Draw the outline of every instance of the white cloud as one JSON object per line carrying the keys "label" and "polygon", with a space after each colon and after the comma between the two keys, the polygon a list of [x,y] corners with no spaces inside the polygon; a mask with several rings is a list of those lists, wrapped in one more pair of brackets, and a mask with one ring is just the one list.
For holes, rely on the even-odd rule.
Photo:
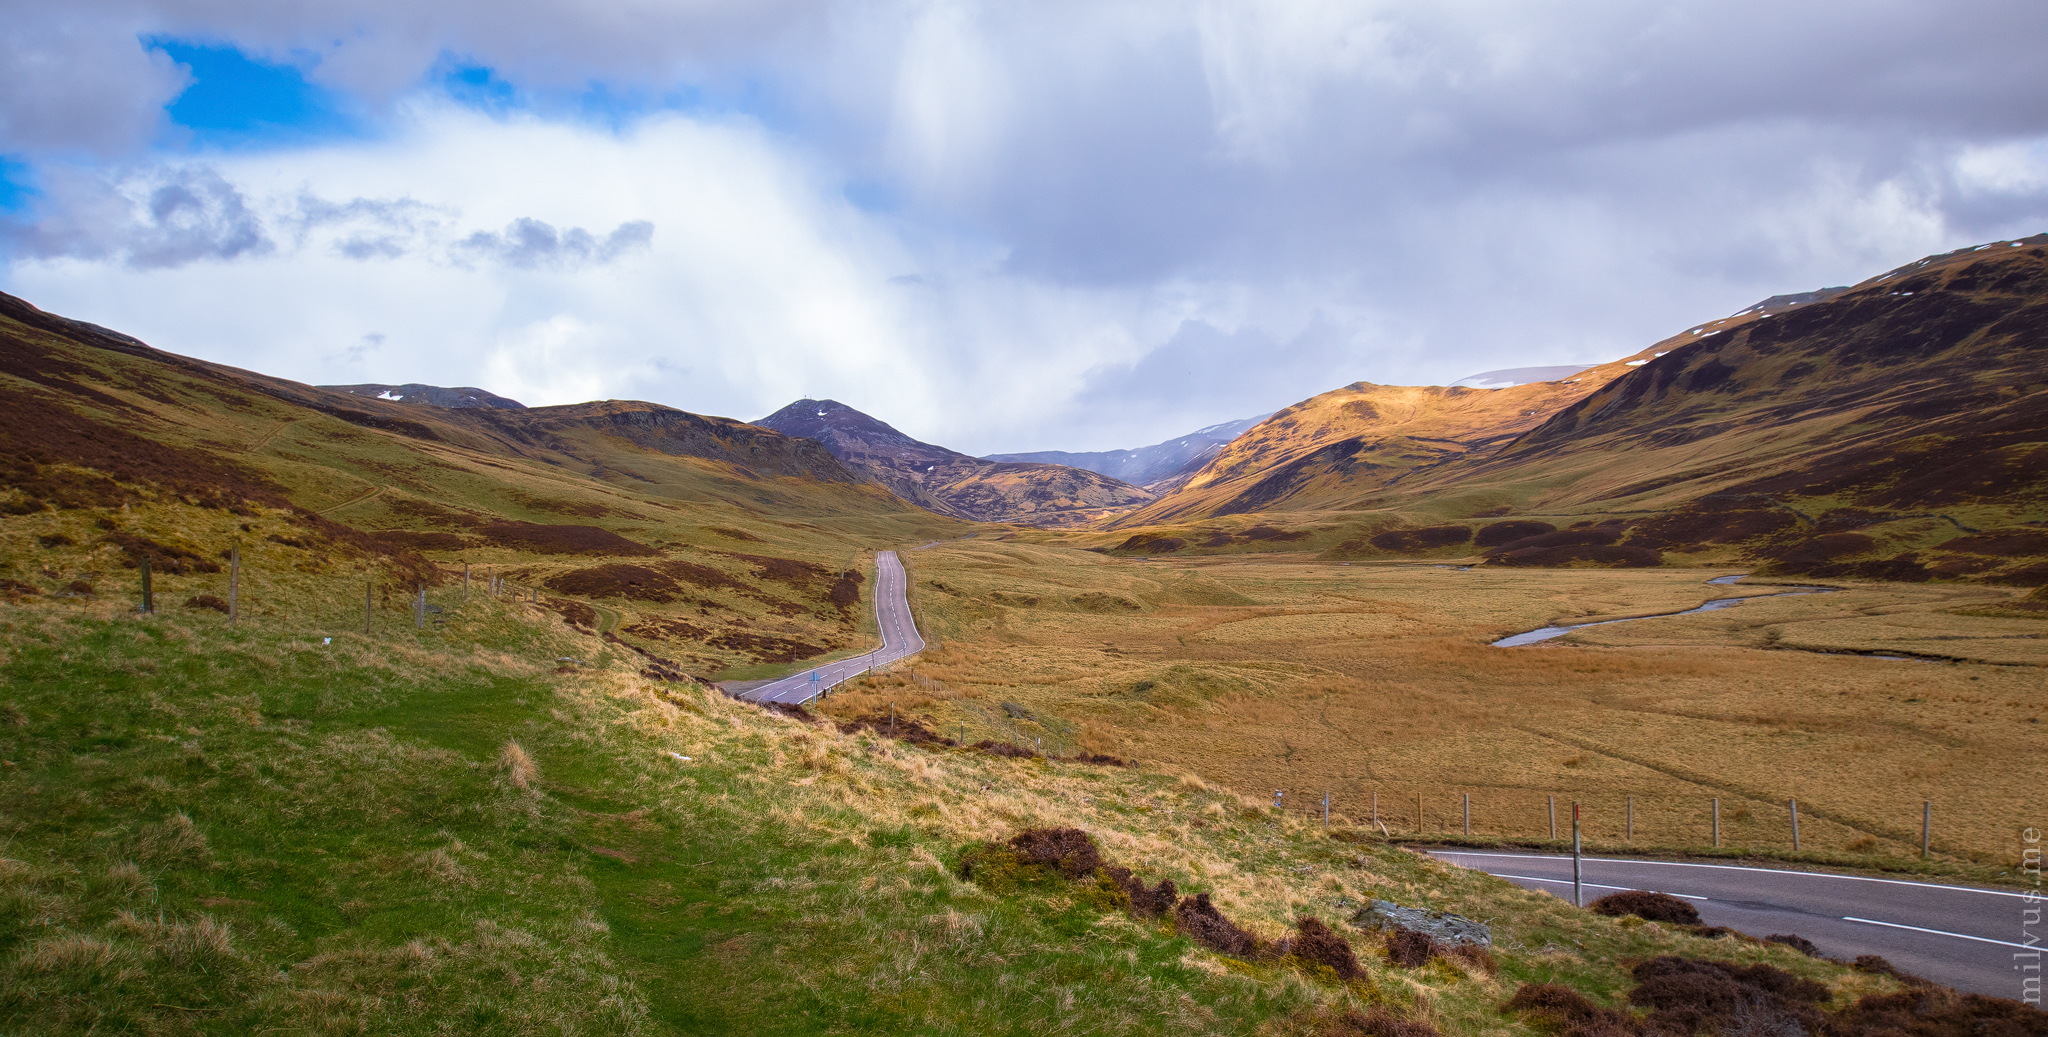
{"label": "white cloud", "polygon": [[[755,418],[802,394],[837,397],[923,437],[972,451],[1136,446],[1358,380],[1443,383],[1488,368],[1604,360],[1771,294],[1845,283],[1929,253],[2048,224],[2046,65],[2030,53],[2048,29],[2048,8],[2030,0],[1879,6],[1845,22],[1835,5],[1741,0],[1648,8],[1583,0],[1337,3],[1333,0],[1088,0],[581,4],[569,0],[283,5],[226,0],[84,0],[29,8],[0,50],[0,153],[30,155],[46,191],[4,281],[39,304],[140,335],[162,346],[307,380],[469,383],[539,403],[612,395]],[[294,60],[371,111],[372,137],[263,152],[168,157],[137,146],[179,80],[135,42],[138,33],[171,33]],[[658,113],[600,131],[563,112],[492,119],[421,94],[422,76],[450,59],[484,63],[522,90],[700,91],[694,114]],[[34,68],[97,69],[8,89]]]}

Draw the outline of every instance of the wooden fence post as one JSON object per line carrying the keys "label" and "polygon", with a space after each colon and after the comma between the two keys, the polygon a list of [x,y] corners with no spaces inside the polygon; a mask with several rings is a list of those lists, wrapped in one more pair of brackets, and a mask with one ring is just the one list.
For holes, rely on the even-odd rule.
{"label": "wooden fence post", "polygon": [[1931,837],[1931,801],[1923,801],[1922,859],[1928,859],[1930,855]]}
{"label": "wooden fence post", "polygon": [[1463,797],[1463,834],[1468,838],[1471,834],[1471,795],[1467,792]]}
{"label": "wooden fence post", "polygon": [[1721,845],[1720,802],[1719,797],[1713,797],[1712,802],[1712,845],[1718,849]]}
{"label": "wooden fence post", "polygon": [[1633,822],[1633,795],[1627,797],[1626,816],[1626,841],[1632,842],[1634,825]]}
{"label": "wooden fence post", "polygon": [[1800,841],[1799,822],[1796,798],[1788,799],[1788,806],[1790,813],[1793,848],[1796,852],[1801,849]]}
{"label": "wooden fence post", "polygon": [[1552,794],[1547,796],[1549,827],[1549,841],[1557,841],[1557,827],[1555,803],[1555,796]]}

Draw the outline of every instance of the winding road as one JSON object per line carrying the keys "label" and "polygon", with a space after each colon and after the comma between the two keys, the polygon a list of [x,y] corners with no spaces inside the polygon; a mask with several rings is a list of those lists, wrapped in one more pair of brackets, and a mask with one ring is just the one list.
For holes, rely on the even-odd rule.
{"label": "winding road", "polygon": [[[1890,879],[1714,864],[1586,857],[1582,863],[1585,902],[1624,889],[1651,890],[1685,898],[1697,908],[1704,924],[1730,927],[1750,935],[1796,934],[1808,938],[1828,956],[1844,959],[1879,954],[1902,970],[1961,990],[2017,999],[2023,995],[2022,976],[2039,976],[2048,933],[2040,922],[2041,899],[2022,891],[1993,890]],[[1569,856],[1431,850],[1434,858],[1572,899],[1572,862]]]}
{"label": "winding road", "polygon": [[877,555],[874,597],[877,622],[884,644],[875,652],[820,665],[783,679],[736,693],[737,698],[762,703],[802,704],[822,694],[837,684],[866,672],[871,668],[916,654],[925,648],[907,601],[907,576],[901,561],[895,551],[880,551]]}

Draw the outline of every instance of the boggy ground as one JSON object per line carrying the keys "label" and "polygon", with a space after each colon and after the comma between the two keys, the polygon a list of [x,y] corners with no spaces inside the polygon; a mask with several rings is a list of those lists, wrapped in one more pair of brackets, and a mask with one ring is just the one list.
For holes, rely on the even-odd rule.
{"label": "boggy ground", "polygon": [[[1601,845],[1627,842],[1627,797],[1634,796],[1636,845],[1706,849],[1719,796],[1724,847],[1790,851],[1787,798],[1800,800],[1802,850],[1890,865],[1918,856],[1922,801],[1933,801],[1935,856],[1987,879],[2017,862],[2019,829],[2048,821],[2048,801],[2028,764],[2043,751],[2048,621],[1993,607],[2025,592],[1983,587],[1840,583],[1841,591],[1752,602],[1710,614],[1595,627],[1536,647],[1493,649],[1495,638],[1548,624],[1683,610],[1709,599],[1773,591],[1769,585],[1707,586],[1718,571],[1343,565],[1291,555],[1139,562],[1049,546],[967,540],[909,552],[916,610],[937,647],[908,672],[854,685],[825,707],[833,711],[899,708],[941,728],[1064,752],[1079,747],[1184,768],[1265,801],[1284,788],[1287,809],[1319,812],[1326,791],[1338,816],[1369,824],[1374,800],[1391,834],[1463,834],[1462,796],[1470,793],[1475,837],[1548,838],[1548,796],[1556,795],[1562,836],[1573,799],[1586,804],[1588,837]],[[1830,652],[1869,652],[1981,660],[1963,663],[1891,660]]]}

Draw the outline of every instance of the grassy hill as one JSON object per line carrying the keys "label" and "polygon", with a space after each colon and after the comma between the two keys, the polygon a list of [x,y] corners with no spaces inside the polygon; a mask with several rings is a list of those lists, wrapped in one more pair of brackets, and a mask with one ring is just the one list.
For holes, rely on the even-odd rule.
{"label": "grassy hill", "polygon": [[360,614],[365,580],[378,584],[376,607],[402,618],[414,587],[451,595],[466,565],[478,594],[493,579],[516,587],[579,626],[622,639],[694,673],[745,673],[849,649],[869,617],[860,607],[864,551],[903,540],[956,535],[971,526],[915,508],[849,471],[818,444],[755,426],[644,403],[613,401],[528,409],[444,409],[335,392],[180,357],[0,295],[0,464],[8,474],[0,503],[12,548],[5,573],[27,588],[56,592],[73,581],[131,593],[145,556],[172,603],[200,594],[226,599],[223,552],[238,542],[253,569],[242,600],[255,609],[278,607],[268,581],[286,571],[320,577],[322,609]]}
{"label": "grassy hill", "polygon": [[[1452,1033],[1522,1033],[1542,1028],[1498,1008],[1524,982],[1563,982],[1609,1005],[1632,984],[1625,964],[1666,952],[1773,965],[1822,981],[1835,1006],[1897,984],[1767,945],[1594,915],[1478,875],[1454,871],[1359,833],[1334,833],[1172,771],[1013,759],[822,726],[741,705],[703,687],[643,677],[639,658],[529,604],[472,596],[440,628],[359,630],[318,621],[319,604],[298,599],[232,627],[209,610],[137,618],[109,602],[41,597],[0,613],[0,1028],[19,1033],[1045,1033],[1356,1033],[1342,1015],[1376,1010]],[[1017,862],[961,876],[975,846],[1048,826],[1084,828],[1109,861],[1198,894],[1268,945],[1306,916],[1347,934],[1363,964],[1355,978],[1276,951],[1225,954],[1201,945],[1172,920],[1135,916],[1108,885]],[[1461,912],[1494,926],[1493,960],[1444,958],[1405,968],[1344,920],[1370,897]]]}
{"label": "grassy hill", "polygon": [[[1242,436],[1183,488],[1116,522],[1126,536],[1096,544],[1149,553],[1262,546],[1246,530],[1261,522],[1340,558],[1484,555],[1507,564],[1604,565],[1747,561],[1787,574],[1900,579],[1966,579],[2032,586],[2048,583],[2048,425],[2048,323],[2048,235],[1930,257],[1840,292],[1758,308],[1683,332],[1636,355],[1568,380],[1491,391],[1357,385],[1297,404]],[[1488,520],[1520,522],[1487,532]]]}

